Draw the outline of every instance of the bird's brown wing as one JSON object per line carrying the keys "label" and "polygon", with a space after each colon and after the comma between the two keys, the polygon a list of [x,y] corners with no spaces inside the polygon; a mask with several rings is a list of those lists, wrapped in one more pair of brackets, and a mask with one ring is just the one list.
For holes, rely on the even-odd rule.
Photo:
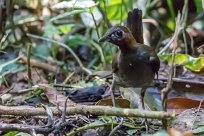
{"label": "bird's brown wing", "polygon": [[135,39],[137,43],[142,43],[142,44],[144,43],[143,36],[143,32],[142,17],[142,12],[141,10],[137,8],[138,9],[134,9],[131,13],[131,10],[128,14],[127,21],[127,27],[131,30],[132,34]]}
{"label": "bird's brown wing", "polygon": [[158,73],[160,66],[160,62],[159,58],[155,52],[153,48],[146,45],[141,45],[140,43],[140,47],[137,48],[138,52],[137,50],[137,59],[141,59],[140,60],[145,62],[146,63],[150,64],[152,69],[158,77]]}
{"label": "bird's brown wing", "polygon": [[149,62],[152,67],[153,70],[156,74],[158,79],[158,73],[160,66],[160,61],[158,57],[159,56],[153,55],[155,56],[150,56]]}

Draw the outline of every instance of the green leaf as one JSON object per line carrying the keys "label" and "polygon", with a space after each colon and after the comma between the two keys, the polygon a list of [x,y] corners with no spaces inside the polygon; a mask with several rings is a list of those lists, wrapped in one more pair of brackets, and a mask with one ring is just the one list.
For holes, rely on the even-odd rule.
{"label": "green leaf", "polygon": [[[106,4],[108,5],[104,5],[104,2],[100,1],[101,7],[105,8],[104,9],[106,8],[107,18],[110,20],[117,20],[126,19],[127,17],[127,13],[130,9],[131,11],[132,5],[132,1],[130,0],[110,0],[109,2],[108,0]],[[121,10],[121,5],[122,7],[122,13]]]}
{"label": "green leaf", "polygon": [[41,44],[37,46],[33,49],[33,54],[37,55],[36,56],[40,55],[41,56],[48,57],[50,55],[50,51],[48,50],[50,50],[48,46],[44,44]]}
{"label": "green leaf", "polygon": [[199,122],[195,125],[201,126],[204,126],[204,122]]}
{"label": "green leaf", "polygon": [[175,21],[171,19],[170,18],[167,22],[167,26],[170,30],[174,31],[175,29]]}
{"label": "green leaf", "polygon": [[144,126],[139,125],[137,126],[134,124],[129,122],[125,122],[124,121],[123,126],[125,126],[132,129],[140,129]]}
{"label": "green leaf", "polygon": [[[204,57],[201,57],[195,58],[189,55],[185,54],[175,54],[175,60],[174,64],[184,65],[187,68],[191,70],[196,72],[200,72],[201,69],[204,68]],[[160,58],[164,61],[168,61],[169,65],[171,63],[172,59],[172,54],[163,54],[159,56],[161,57]]]}
{"label": "green leaf", "polygon": [[[173,25],[170,27],[173,31],[175,27],[175,20],[174,22],[175,18],[175,14],[173,5],[173,1],[171,0],[167,0],[167,4],[170,11],[171,19],[171,23],[172,21],[171,25]],[[172,28],[173,27],[173,30]]]}
{"label": "green leaf", "polygon": [[[189,56],[185,54],[177,54],[175,55],[175,59],[174,63],[177,64],[184,64],[189,58]],[[172,61],[172,54],[162,54],[160,57],[164,60],[168,61],[170,64]]]}
{"label": "green leaf", "polygon": [[199,134],[204,133],[204,126],[200,126],[202,127],[199,127],[195,129],[192,130],[193,134]]}
{"label": "green leaf", "polygon": [[61,25],[57,27],[61,33],[62,32],[64,34],[65,34],[69,33],[74,25],[77,25],[75,24],[68,24],[66,25]]}
{"label": "green leaf", "polygon": [[195,6],[196,4],[197,13],[202,12],[203,11],[202,0],[194,0]]}
{"label": "green leaf", "polygon": [[19,133],[18,131],[12,131],[10,132],[9,132],[3,135],[4,136],[13,136]]}
{"label": "green leaf", "polygon": [[32,136],[30,134],[22,132],[19,133],[13,136]]}
{"label": "green leaf", "polygon": [[78,45],[84,45],[85,43],[89,43],[88,42],[87,38],[81,35],[73,35],[69,36],[69,39],[67,41],[70,47],[71,45],[72,47]]}
{"label": "green leaf", "polygon": [[60,34],[59,29],[58,31],[57,27],[56,27],[51,23],[49,22],[45,24],[44,31],[44,36],[52,39],[52,37],[56,34]]}

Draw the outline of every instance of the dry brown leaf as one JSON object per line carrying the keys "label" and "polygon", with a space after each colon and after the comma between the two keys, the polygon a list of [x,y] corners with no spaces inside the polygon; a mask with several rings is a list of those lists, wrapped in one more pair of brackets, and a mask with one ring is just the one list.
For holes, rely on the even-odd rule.
{"label": "dry brown leaf", "polygon": [[[167,106],[168,112],[171,111],[169,112],[173,111],[177,113],[177,114],[187,109],[195,108],[199,107],[200,103],[200,101],[186,98],[180,98],[176,97],[178,98],[172,98],[167,100]],[[201,108],[204,108],[204,101],[201,105]]]}
{"label": "dry brown leaf", "polygon": [[181,132],[173,128],[168,128],[168,131],[167,129],[169,136],[193,136],[192,132],[190,131]]}
{"label": "dry brown leaf", "polygon": [[[55,105],[60,104],[58,105],[64,107],[66,99],[67,99],[67,97],[61,94],[59,94],[55,88],[46,88],[44,92],[48,99],[50,103],[54,104]],[[68,98],[67,105],[67,107],[72,107],[76,105],[76,103],[75,103],[71,100]]]}
{"label": "dry brown leaf", "polygon": [[[42,72],[44,71],[36,68],[32,68],[31,72],[32,76],[32,80],[33,84],[38,84],[39,83],[43,84],[44,83],[48,83],[47,79],[46,81],[46,76],[44,72]],[[18,83],[20,81],[28,81],[28,72],[26,71],[22,72],[19,72],[17,75],[17,79]]]}
{"label": "dry brown leaf", "polygon": [[[115,100],[116,106],[123,108],[130,108],[130,101],[129,101],[126,99],[120,98],[116,98]],[[97,105],[108,106],[112,106],[113,104],[112,103],[112,99],[103,99],[99,100],[96,104]]]}

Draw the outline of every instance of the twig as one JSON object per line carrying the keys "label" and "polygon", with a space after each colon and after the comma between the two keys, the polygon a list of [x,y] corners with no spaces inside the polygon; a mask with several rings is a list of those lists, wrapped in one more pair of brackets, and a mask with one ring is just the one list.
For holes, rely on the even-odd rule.
{"label": "twig", "polygon": [[174,67],[175,53],[177,46],[177,41],[178,35],[181,29],[180,28],[180,21],[181,17],[180,16],[180,12],[177,17],[176,24],[176,29],[174,35],[175,35],[175,39],[173,39],[175,45],[174,46],[172,54],[172,61],[170,65],[170,71],[168,76],[167,83],[166,87],[163,89],[162,89],[161,93],[162,91],[161,97],[162,101],[162,105],[165,112],[166,110],[166,103],[167,95],[172,86],[173,83],[172,80],[174,72]]}
{"label": "twig", "polygon": [[122,126],[123,122],[123,117],[121,121],[113,130],[112,128],[112,130],[109,135],[109,136],[113,136],[116,131]]}
{"label": "twig", "polygon": [[[184,27],[185,29],[187,18],[188,12],[188,8],[187,3],[188,5],[188,0],[185,0],[184,5],[182,11],[182,15],[180,21],[179,34],[182,29],[183,31],[184,32],[185,32]],[[175,32],[173,36],[167,45],[157,54],[160,55],[173,43],[173,42],[176,37]],[[184,42],[186,46],[187,47],[185,39],[185,37],[184,38]],[[183,36],[185,36],[185,35],[184,33]]]}
{"label": "twig", "polygon": [[[174,82],[181,83],[192,84],[199,85],[203,85],[204,87],[204,82],[200,81],[189,80],[180,78],[172,78],[173,83]],[[169,79],[165,78],[159,78],[158,80],[166,81]]]}
{"label": "twig", "polygon": [[57,44],[65,48],[70,52],[77,62],[82,70],[86,72],[89,76],[92,72],[86,68],[84,66],[78,57],[70,47],[63,43],[59,42],[58,41],[43,37],[28,33],[27,32],[27,36],[34,38],[43,40]]}
{"label": "twig", "polygon": [[[49,71],[56,72],[59,70],[59,67],[54,66],[47,63],[42,62],[32,58],[30,58],[30,65],[35,66],[33,67],[38,67]],[[24,61],[22,62],[28,63],[28,58],[25,56],[24,56],[20,58]]]}
{"label": "twig", "polygon": [[73,86],[65,84],[54,84],[53,87],[57,87],[66,88],[73,88]]}
{"label": "twig", "polygon": [[75,73],[76,72],[71,72],[73,73],[69,74],[63,82],[63,84],[66,84],[69,80]]}
{"label": "twig", "polygon": [[100,45],[99,45],[95,42],[92,40],[91,39],[90,44],[91,44],[99,51],[102,63],[105,65],[106,61],[105,63],[105,57],[104,56],[103,51]]}
{"label": "twig", "polygon": [[30,63],[31,59],[30,61],[31,54],[31,50],[32,46],[31,43],[29,43],[27,49],[27,61],[26,59],[27,65],[28,79],[29,86],[31,87],[33,84],[32,80],[31,67],[31,61]]}
{"label": "twig", "polygon": [[99,29],[95,18],[93,13],[91,9],[89,9],[89,12],[91,15],[95,25],[98,38],[100,38],[99,31]]}
{"label": "twig", "polygon": [[161,55],[165,50],[166,52],[166,50],[173,42],[176,36],[174,32],[174,34],[172,38],[171,39],[168,43],[158,54],[159,55]]}
{"label": "twig", "polygon": [[183,33],[183,37],[185,46],[185,53],[187,54],[188,49],[187,44],[187,42],[185,30],[184,27],[185,29],[188,14],[188,5],[187,7],[188,3],[188,0],[185,0],[184,6],[182,10],[182,14],[181,21],[182,25],[181,23],[181,28],[183,28],[182,33]]}
{"label": "twig", "polygon": [[0,130],[3,131],[18,131],[30,133],[34,130],[36,131],[34,132],[43,133],[48,133],[53,131],[51,130],[55,130],[54,129],[53,127],[49,128],[49,127],[44,128],[41,126],[35,126],[20,124],[9,124],[1,123],[0,126]]}
{"label": "twig", "polygon": [[[173,82],[172,80],[174,72],[174,68],[175,54],[178,44],[177,43],[179,33],[181,29],[180,28],[180,22],[181,20],[180,13],[178,13],[176,21],[176,27],[174,35],[175,36],[173,40],[174,42],[174,44],[172,54],[172,61],[170,65],[170,69],[167,81],[167,83],[166,87],[161,90],[161,97],[163,110],[166,111],[167,109],[167,101],[166,103],[168,95],[168,94],[170,90],[172,87]],[[163,118],[162,120],[163,128],[166,129],[167,129],[167,119]]]}
{"label": "twig", "polygon": [[195,56],[196,54],[195,48],[194,45],[194,40],[192,36],[192,35],[187,32],[190,38],[191,42],[190,46],[192,50],[192,56]]}
{"label": "twig", "polygon": [[0,50],[1,48],[3,45],[3,44],[6,40],[8,36],[11,32],[9,29],[8,32],[5,34],[4,35],[2,38],[1,40],[0,38]]}
{"label": "twig", "polygon": [[92,124],[88,124],[84,126],[77,128],[73,130],[69,133],[68,132],[67,136],[73,136],[79,132],[89,129],[92,129],[101,127],[108,126],[112,125],[112,123],[108,122],[106,123],[102,123]]}
{"label": "twig", "polygon": [[[19,22],[15,22],[14,26],[15,24],[15,28],[17,26],[22,26],[22,25],[30,23],[39,21],[43,21],[43,18],[41,17],[29,17],[31,18],[27,18],[17,21]],[[12,24],[8,24],[6,27],[7,30],[11,28],[12,26]]]}
{"label": "twig", "polygon": [[43,133],[47,134],[51,132],[54,132],[52,133],[56,134],[60,133],[60,130],[65,127],[65,126],[69,124],[70,126],[69,122],[65,122],[66,112],[66,108],[68,97],[67,98],[65,102],[64,112],[62,113],[61,118],[61,119],[55,122],[54,123],[53,117],[53,113],[50,107],[46,106],[43,106],[44,110],[48,116],[48,122],[46,126],[35,126],[19,124],[0,124],[0,130],[3,131],[13,131],[11,130],[17,131],[15,130],[20,131],[27,132],[31,134],[33,136],[35,136],[37,131],[37,133]]}
{"label": "twig", "polygon": [[46,110],[48,117],[47,116],[48,120],[46,126],[49,127],[53,126],[54,123],[53,114],[50,108],[50,106],[49,108],[46,104],[46,106],[42,105],[45,110]]}
{"label": "twig", "polygon": [[13,83],[12,86],[7,89],[4,91],[5,90],[1,91],[4,92],[0,94],[0,97],[12,90],[14,87]]}
{"label": "twig", "polygon": [[[134,117],[149,118],[158,119],[169,118],[173,117],[173,116],[166,112],[162,111],[148,111],[136,109],[123,108],[119,108],[106,106],[88,106],[82,105],[84,106],[69,107],[69,109],[67,109],[66,114],[71,115],[79,114],[88,115],[92,114],[95,115],[117,116],[126,117]],[[5,106],[0,105],[0,115],[4,115],[23,116],[34,116],[47,115],[46,111],[42,108],[35,108],[28,106],[15,106],[11,107]],[[53,113],[53,115],[60,115],[60,114],[59,110],[55,107],[50,107]]]}
{"label": "twig", "polygon": [[21,94],[28,92],[33,91],[37,88],[33,87],[30,87],[32,88],[22,89],[19,90],[14,92],[10,92],[10,94],[16,94],[14,95]]}
{"label": "twig", "polygon": [[[106,0],[101,1],[104,3],[104,7],[105,8],[101,8],[99,3],[98,5],[99,6],[97,6],[102,15],[105,22],[107,28],[110,28],[112,26],[108,18],[107,17],[107,7]],[[97,0],[95,0],[95,1],[96,1]],[[103,10],[104,9],[104,12]]]}
{"label": "twig", "polygon": [[66,116],[67,104],[69,97],[67,97],[64,105],[64,110],[62,111],[60,109],[60,112],[62,112],[61,118],[55,125],[55,128],[53,132],[55,134],[60,132],[61,128],[63,128],[63,123],[67,124],[65,123],[66,121],[65,120]]}

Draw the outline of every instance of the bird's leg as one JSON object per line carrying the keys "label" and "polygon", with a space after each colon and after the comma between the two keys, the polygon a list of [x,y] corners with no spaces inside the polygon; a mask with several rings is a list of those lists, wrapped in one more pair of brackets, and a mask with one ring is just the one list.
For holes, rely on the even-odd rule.
{"label": "bird's leg", "polygon": [[112,83],[110,87],[110,90],[112,102],[113,107],[116,107],[115,100],[114,92],[115,88],[115,76],[113,74],[113,78]]}
{"label": "bird's leg", "polygon": [[161,96],[162,104],[163,111],[167,111],[167,105],[166,100],[167,102],[167,97],[169,90],[168,88],[163,88],[161,92]]}
{"label": "bird's leg", "polygon": [[[141,96],[142,109],[145,110],[144,95],[145,97],[146,88],[142,88],[141,91],[140,97]],[[143,123],[145,123],[146,131],[146,133],[148,133],[148,129],[149,127],[147,118],[145,116],[145,119]]]}
{"label": "bird's leg", "polygon": [[142,109],[145,110],[144,98],[145,94],[146,88],[142,88],[141,91],[141,95],[140,93],[141,97]]}

